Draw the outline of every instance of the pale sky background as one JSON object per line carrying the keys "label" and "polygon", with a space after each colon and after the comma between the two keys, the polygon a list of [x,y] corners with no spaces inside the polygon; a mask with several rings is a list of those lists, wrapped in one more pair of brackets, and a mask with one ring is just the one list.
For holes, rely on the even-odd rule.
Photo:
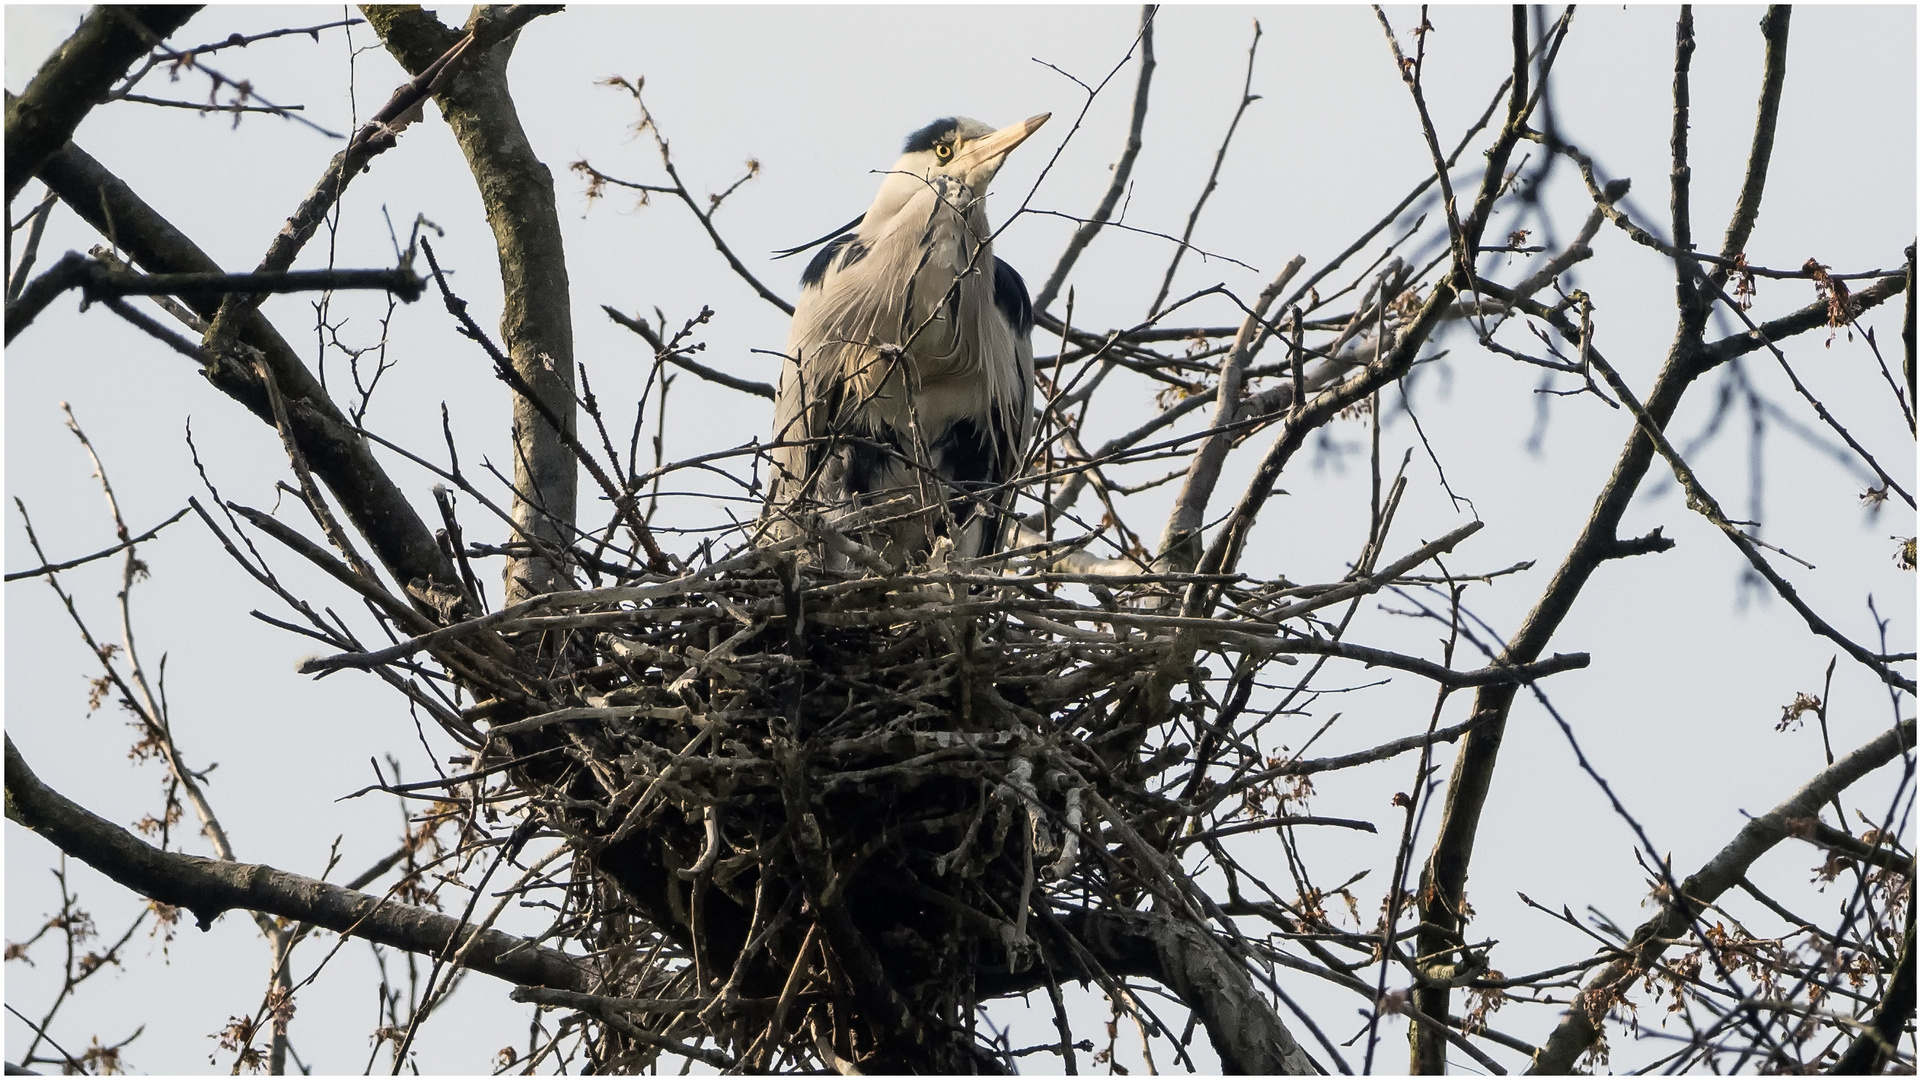
{"label": "pale sky background", "polygon": [[[732,276],[683,206],[613,194],[590,209],[570,161],[649,183],[663,178],[651,138],[633,138],[631,99],[596,80],[637,75],[695,195],[727,188],[752,156],[762,173],[729,198],[716,222],[756,275],[791,300],[802,261],[769,262],[765,253],[813,238],[862,211],[905,134],[937,116],[967,114],[997,125],[1049,110],[1055,117],[1001,172],[989,210],[997,225],[1016,209],[1082,104],[1082,91],[1035,58],[1097,83],[1134,39],[1138,9],[1123,7],[583,8],[539,20],[523,32],[511,69],[521,120],[555,176],[575,306],[576,353],[623,431],[650,357],[597,309],[664,310],[671,328],[711,304],[703,363],[771,382],[787,320]],[[1543,684],[1594,762],[1685,875],[1819,767],[1819,731],[1773,729],[1797,691],[1817,692],[1830,655],[1783,603],[1740,587],[1740,554],[1678,499],[1658,465],[1623,526],[1624,537],[1662,526],[1678,548],[1602,568],[1554,640],[1554,651],[1590,651],[1593,665]],[[1125,221],[1178,234],[1238,98],[1253,18],[1264,27],[1250,108],[1194,243],[1255,267],[1187,258],[1173,294],[1222,282],[1249,298],[1296,252],[1316,268],[1390,208],[1428,169],[1413,110],[1370,11],[1361,7],[1173,8],[1157,22],[1155,91]],[[134,593],[138,635],[150,663],[167,653],[167,687],[180,747],[197,768],[219,763],[208,789],[242,859],[317,875],[338,835],[343,879],[391,850],[399,820],[391,800],[334,801],[373,780],[367,759],[393,753],[420,779],[429,760],[401,703],[372,677],[348,673],[314,684],[291,670],[313,645],[248,618],[248,608],[282,614],[191,517],[140,549],[154,576]],[[272,431],[200,381],[191,365],[104,311],[79,313],[71,296],[52,305],[6,354],[6,479],[54,560],[99,550],[114,539],[88,465],[55,405],[68,401],[104,459],[132,529],[147,529],[200,490],[182,437],[186,422],[225,497],[269,509],[287,469]],[[1893,269],[1915,233],[1915,19],[1913,7],[1797,8],[1774,165],[1749,257],[1761,265]],[[1505,635],[1532,604],[1585,517],[1631,422],[1590,397],[1553,399],[1543,449],[1529,452],[1539,378],[1454,333],[1438,342],[1451,353],[1415,380],[1414,405],[1450,480],[1488,523],[1448,564],[1474,574],[1537,558],[1534,570],[1468,591],[1468,603]],[[1492,963],[1512,975],[1584,958],[1592,943],[1517,900],[1600,909],[1629,929],[1648,915],[1630,833],[1586,779],[1546,713],[1524,701],[1510,724],[1469,883],[1476,937],[1500,938]],[[75,139],[231,271],[250,267],[339,145],[300,124],[119,104],[89,115]],[[53,1034],[72,1052],[146,1028],[124,1057],[139,1072],[205,1071],[215,1030],[259,1003],[268,957],[250,921],[230,913],[208,934],[184,926],[165,955],[142,935],[63,1012]],[[41,778],[107,818],[127,825],[159,806],[162,769],[125,762],[132,735],[113,706],[86,714],[90,659],[43,581],[6,588],[6,728]],[[1764,441],[1764,536],[1818,566],[1789,575],[1813,607],[1858,642],[1875,643],[1866,598],[1889,620],[1889,651],[1913,650],[1915,577],[1894,568],[1890,535],[1916,532],[1906,507],[1861,508],[1862,476],[1774,425]],[[1630,211],[1665,235],[1672,8],[1582,8],[1554,73],[1559,130],[1634,188]],[[383,207],[400,230],[421,213],[447,231],[435,245],[483,327],[498,323],[498,268],[476,191],[446,127],[433,110],[348,190],[334,257],[342,268],[393,264]],[[509,461],[506,391],[431,298],[396,312],[391,370],[367,417],[372,428],[443,461],[437,411],[447,402],[466,468]],[[1693,136],[1696,237],[1718,246],[1751,134],[1761,55],[1758,7],[1697,9]],[[340,29],[215,54],[210,65],[337,132],[377,110],[404,75],[363,26],[353,55]],[[1303,451],[1256,531],[1245,569],[1304,582],[1336,580],[1361,545],[1368,511],[1365,456],[1321,468]],[[1598,343],[1639,392],[1651,383],[1672,332],[1672,275],[1665,261],[1608,227],[1574,279],[1594,295]],[[1316,778],[1315,813],[1374,819],[1381,834],[1303,830],[1302,849],[1326,885],[1373,866],[1356,889],[1368,927],[1388,878],[1399,819],[1386,800],[1411,782],[1413,758]],[[1914,446],[1863,344],[1812,333],[1785,346],[1801,374],[1911,491]],[[1446,147],[1485,106],[1507,68],[1506,9],[1436,7],[1426,90]],[[375,1005],[368,948],[356,942],[300,998],[292,1042],[318,1073],[364,1069]],[[475,1071],[503,1044],[525,1045],[525,1014],[498,981],[474,976],[416,1044],[422,1072]],[[1076,326],[1130,326],[1160,283],[1167,243],[1107,230],[1078,264]],[[1339,710],[1314,755],[1360,750],[1425,726],[1432,692],[1405,675],[1383,689],[1326,699],[1276,738],[1291,747]],[[1032,206],[1088,214],[1122,142],[1136,70],[1130,62],[1096,103]],[[736,445],[768,429],[770,405],[680,376],[665,431],[671,458]],[[1403,416],[1383,433],[1384,461],[1417,447],[1390,558],[1472,519],[1450,506]],[[9,824],[6,837],[6,938],[25,939],[56,905],[50,845]],[[1830,723],[1837,754],[1870,739],[1895,716],[1884,688],[1843,659],[1835,674]],[[6,84],[16,90],[79,19],[80,7],[7,7]],[[181,45],[340,18],[342,8],[234,8],[204,11],[172,40]],[[1731,515],[1749,510],[1746,414],[1690,459]],[[996,247],[1038,289],[1073,226],[1038,215],[1016,221]],[[1807,886],[1815,849],[1781,846],[1757,869],[1794,908],[1826,916],[1840,899]],[[1366,603],[1348,639],[1438,658],[1437,627],[1389,614]],[[1296,972],[1282,979],[1338,1043],[1353,1032],[1363,1001]],[[6,967],[6,1001],[37,1019],[59,983],[56,947]],[[63,576],[98,634],[114,635],[117,560]],[[139,902],[77,863],[69,874],[104,935],[118,935]],[[1563,243],[1586,215],[1586,195],[1563,165],[1546,197]],[[281,296],[265,308],[295,347],[316,354],[310,299]],[[1096,437],[1130,428],[1152,406],[1138,386],[1100,399]],[[1053,1037],[1044,997],[998,1007],[1023,1045]],[[1671,430],[1685,442],[1706,423],[1725,371],[1697,383]],[[64,209],[49,226],[39,265],[100,240]],[[352,615],[343,591],[270,550],[294,590]],[[1762,281],[1756,314],[1773,316],[1814,298],[1807,282]],[[1744,361],[1754,385],[1813,427],[1771,359]],[[341,298],[347,339],[371,343],[384,303]],[[1538,1041],[1556,1014],[1515,1005],[1492,1026]],[[1130,502],[1129,524],[1157,537],[1172,488]],[[1215,503],[1236,497],[1267,435],[1232,459]],[[661,510],[693,525],[724,520],[718,503],[690,497]],[[1898,302],[1864,319],[1898,363]],[[397,462],[392,473],[429,516],[431,476]],[[207,82],[151,76],[141,92],[198,99]],[[10,503],[5,567],[35,565]],[[1893,781],[1878,773],[1851,803],[1879,817]],[[1379,1065],[1404,1068],[1404,1025],[1391,1022]],[[1615,1040],[1617,1070],[1667,1050]],[[1194,323],[1238,321],[1218,297],[1194,309]],[[1330,688],[1376,680],[1350,664],[1323,677]],[[470,538],[502,537],[462,500]],[[298,978],[325,952],[321,940],[295,954]],[[1455,185],[1471,192],[1480,158],[1470,150]],[[1331,427],[1338,442],[1362,445],[1364,425]],[[1456,695],[1441,722],[1464,719],[1469,695]],[[324,233],[298,266],[325,265]],[[8,1016],[9,1060],[27,1029]]]}

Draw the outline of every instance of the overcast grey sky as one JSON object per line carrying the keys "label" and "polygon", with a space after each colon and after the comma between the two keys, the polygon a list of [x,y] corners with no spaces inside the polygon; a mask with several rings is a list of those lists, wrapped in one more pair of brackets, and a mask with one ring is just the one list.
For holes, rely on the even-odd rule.
{"label": "overcast grey sky", "polygon": [[[764,254],[814,238],[863,210],[907,131],[956,112],[998,125],[1049,110],[1055,119],[1009,160],[989,205],[997,225],[1020,204],[1082,104],[1083,92],[1038,59],[1094,84],[1128,51],[1138,12],[1122,7],[584,8],[539,20],[523,33],[511,69],[521,119],[556,180],[568,247],[578,356],[622,425],[651,359],[598,305],[684,320],[711,304],[703,363],[771,383],[786,319],[731,275],[682,206],[613,194],[590,207],[569,162],[652,183],[662,175],[651,138],[634,136],[631,99],[596,80],[637,76],[695,194],[726,189],[753,157],[761,173],[728,199],[716,222],[761,280],[791,299],[800,265]],[[1609,566],[1554,643],[1595,661],[1545,686],[1601,770],[1685,873],[1805,779],[1821,758],[1818,732],[1775,733],[1780,706],[1818,687],[1829,656],[1783,604],[1741,586],[1739,554],[1651,476],[1623,535],[1664,527],[1676,550]],[[1388,210],[1428,169],[1414,114],[1373,16],[1365,7],[1171,8],[1157,22],[1155,95],[1125,222],[1178,234],[1238,98],[1253,18],[1264,27],[1250,109],[1193,243],[1253,266],[1189,257],[1174,295],[1220,282],[1249,298],[1295,253],[1317,267]],[[412,720],[376,680],[347,673],[315,684],[291,672],[311,645],[247,617],[272,605],[191,518],[141,550],[154,575],[134,593],[142,648],[168,654],[167,687],[182,749],[213,772],[209,790],[242,858],[318,875],[337,835],[344,878],[390,850],[399,818],[391,802],[334,800],[372,780],[367,759],[392,752],[415,778],[429,769]],[[200,490],[183,437],[187,423],[223,496],[269,508],[286,467],[272,432],[205,385],[189,364],[111,316],[53,306],[6,353],[6,480],[55,560],[112,543],[100,495],[55,403],[68,401],[100,451],[132,528],[158,523]],[[1915,233],[1915,10],[1892,6],[1797,9],[1774,167],[1750,259],[1771,266],[1895,267]],[[1468,599],[1503,634],[1526,612],[1583,520],[1630,423],[1592,398],[1552,399],[1543,447],[1531,452],[1539,379],[1454,334],[1411,392],[1433,450],[1488,527],[1455,554],[1452,570],[1481,573],[1533,558],[1538,566]],[[1515,893],[1637,924],[1646,887],[1627,831],[1584,777],[1547,716],[1529,703],[1515,709],[1469,886],[1479,935],[1500,937],[1494,964],[1513,974],[1584,957],[1589,941],[1522,906]],[[75,138],[228,269],[249,268],[339,145],[308,127],[254,115],[243,122],[121,103],[92,113]],[[86,714],[89,657],[44,582],[6,588],[6,729],[43,779],[107,818],[129,824],[158,806],[162,771],[125,762],[131,735],[112,706]],[[1857,641],[1875,641],[1866,598],[1888,619],[1891,651],[1914,648],[1914,577],[1894,568],[1888,535],[1913,536],[1913,515],[1891,501],[1876,514],[1858,504],[1862,474],[1776,427],[1763,443],[1765,537],[1819,567],[1792,575],[1804,598]],[[125,1054],[143,1072],[205,1069],[214,1030],[258,1001],[267,959],[253,926],[231,914],[206,935],[185,927],[166,955],[137,941],[125,970],[92,981],[54,1033],[70,1047],[147,1028]],[[1665,229],[1672,8],[1582,8],[1554,73],[1559,130],[1615,176],[1633,177],[1632,213]],[[434,109],[349,189],[332,253],[338,266],[391,266],[389,232],[423,214],[447,232],[435,245],[483,327],[498,321],[499,275],[477,192]],[[467,462],[509,463],[506,392],[431,299],[395,314],[390,371],[367,416],[373,429],[437,457],[443,400]],[[1760,72],[1759,8],[1707,7],[1696,12],[1694,175],[1699,234],[1717,239],[1740,181]],[[208,63],[334,132],[375,111],[404,76],[364,27],[323,32],[219,54]],[[1305,582],[1338,579],[1367,527],[1367,464],[1299,458],[1250,546],[1249,571]],[[1599,343],[1637,389],[1651,382],[1672,332],[1672,273],[1664,261],[1609,228],[1576,278],[1595,297]],[[1446,145],[1481,112],[1506,70],[1506,11],[1442,6],[1432,11],[1426,89]],[[1806,378],[1911,490],[1913,445],[1863,345],[1811,333],[1786,347]],[[294,1046],[320,1072],[363,1069],[374,1015],[366,949],[356,945],[301,997]],[[1130,326],[1159,284],[1167,243],[1108,230],[1076,270],[1076,326]],[[417,1044],[422,1071],[469,1071],[526,1030],[503,985],[476,975]],[[1133,65],[1100,97],[1032,200],[1033,208],[1087,214],[1123,139]],[[665,426],[670,458],[736,445],[767,431],[769,406],[681,376]],[[1359,750],[1424,726],[1432,692],[1408,679],[1319,708],[1313,723],[1347,710],[1315,752]],[[6,938],[27,937],[54,906],[51,847],[10,823],[6,830]],[[1387,426],[1383,458],[1417,448],[1392,553],[1472,519],[1448,502],[1404,417]],[[1844,662],[1836,672],[1831,719],[1836,752],[1868,740],[1894,716],[1885,689]],[[83,9],[8,6],[6,84],[17,91]],[[1307,835],[1303,850],[1329,867],[1379,867],[1357,890],[1369,926],[1391,862],[1394,831]],[[1413,769],[1399,762],[1318,782],[1316,812],[1395,822],[1385,801]],[[1750,452],[1743,413],[1691,459],[1730,512],[1747,513]],[[340,18],[341,8],[229,8],[201,12],[176,44]],[[1073,226],[1060,218],[1023,216],[996,246],[1037,287]],[[1384,647],[1435,655],[1434,628],[1367,607],[1354,637]],[[7,967],[7,1002],[36,1018],[58,983],[56,955]],[[138,904],[96,873],[75,866],[71,876],[104,934],[123,928]],[[95,629],[112,632],[117,562],[66,575]],[[1344,1039],[1360,1002],[1305,978],[1286,984]],[[314,354],[310,299],[281,296],[265,306],[290,341]],[[1546,197],[1563,242],[1585,216],[1585,197],[1564,168]],[[69,212],[54,214],[41,263],[100,241]],[[1762,281],[1757,310],[1772,315],[1813,300],[1807,282]],[[1779,850],[1765,866],[1826,911],[1805,885],[1813,849]],[[1106,401],[1099,432],[1125,431],[1153,408],[1146,393]],[[1695,388],[1671,430],[1700,432],[1721,386],[1715,377]],[[294,589],[349,610],[340,590],[275,555]],[[344,338],[371,342],[384,305],[350,298]],[[1171,490],[1129,500],[1130,523],[1157,536]],[[723,522],[724,503],[689,497],[661,511],[691,524]],[[1753,384],[1786,405],[1792,393],[1770,360],[1748,359]],[[1539,1039],[1553,1016],[1516,1009],[1494,1024]],[[145,93],[203,97],[203,77],[150,78]],[[32,565],[18,517],[8,507],[6,569]],[[393,473],[424,508],[432,477],[398,463]],[[1886,348],[1898,339],[1898,304],[1867,317]],[[1194,321],[1238,321],[1218,297]],[[1239,491],[1252,460],[1231,465],[1222,490]],[[1656,1052],[1616,1044],[1617,1069]],[[323,235],[298,265],[325,265]],[[1366,429],[1350,422],[1332,436],[1353,445]],[[9,1058],[26,1029],[8,1017]]]}

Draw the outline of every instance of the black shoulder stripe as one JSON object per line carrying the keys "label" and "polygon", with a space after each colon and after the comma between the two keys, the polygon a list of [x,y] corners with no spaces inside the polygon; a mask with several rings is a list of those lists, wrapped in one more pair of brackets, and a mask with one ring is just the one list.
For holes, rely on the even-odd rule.
{"label": "black shoulder stripe", "polygon": [[777,260],[786,258],[821,245],[843,233],[857,229],[863,223],[865,214],[863,213],[844,225],[816,239],[794,247],[773,251],[773,258]]}
{"label": "black shoulder stripe", "polygon": [[1027,338],[1031,333],[1034,323],[1031,301],[1023,279],[1007,262],[995,257],[994,302],[1001,312],[1014,327],[1018,338]]}
{"label": "black shoulder stripe", "polygon": [[[817,286],[821,283],[832,260],[843,248],[850,244],[856,244],[855,233],[845,233],[826,243],[810,261],[803,271],[800,280],[803,288]],[[860,254],[865,255],[865,249],[860,247]],[[851,257],[857,261],[859,255]]]}
{"label": "black shoulder stripe", "polygon": [[931,150],[941,139],[958,129],[958,120],[954,117],[945,117],[935,120],[909,135],[904,146],[903,153],[913,153]]}

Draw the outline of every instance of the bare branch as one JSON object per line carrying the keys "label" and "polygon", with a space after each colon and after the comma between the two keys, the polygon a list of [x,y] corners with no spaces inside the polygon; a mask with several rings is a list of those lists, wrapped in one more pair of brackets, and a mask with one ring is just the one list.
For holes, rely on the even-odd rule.
{"label": "bare branch", "polygon": [[18,97],[6,94],[5,201],[10,204],[47,158],[69,140],[80,122],[138,58],[189,20],[199,9],[199,5],[151,5],[143,6],[98,6],[91,10],[73,35],[47,60]]}
{"label": "bare branch", "polygon": [[1771,4],[1761,22],[1761,30],[1766,43],[1763,80],[1758,104],[1756,125],[1747,162],[1745,179],[1722,244],[1721,257],[1731,259],[1744,252],[1759,212],[1771,157],[1785,76],[1791,6]]}
{"label": "bare branch", "polygon": [[404,267],[393,270],[327,270],[242,274],[197,273],[144,275],[121,273],[76,252],[70,252],[22,290],[21,296],[7,305],[5,331],[8,344],[50,303],[69,288],[81,288],[86,303],[102,298],[142,295],[212,298],[226,296],[345,289],[382,289],[409,303],[418,298],[425,280]]}
{"label": "bare branch", "polygon": [[1260,99],[1260,95],[1251,94],[1251,82],[1257,48],[1262,33],[1259,21],[1255,20],[1252,40],[1248,52],[1247,68],[1241,97],[1216,156],[1211,172],[1189,216],[1178,246],[1171,259],[1158,292],[1147,310],[1150,317],[1159,311],[1161,304],[1166,300],[1175,274],[1191,239],[1200,214],[1208,199],[1216,188],[1227,150],[1242,118],[1249,106]]}
{"label": "bare branch", "polygon": [[627,316],[608,305],[602,305],[602,310],[616,323],[633,331],[655,348],[657,357],[691,372],[702,378],[741,392],[771,400],[775,400],[776,390],[769,384],[737,377],[696,362],[679,350],[670,350],[644,321]]}
{"label": "bare branch", "polygon": [[794,307],[770,289],[746,268],[714,226],[712,219],[726,193],[712,197],[705,210],[681,180],[672,159],[668,142],[642,100],[638,87],[620,78],[609,82],[629,90],[642,117],[642,126],[652,132],[665,169],[673,183],[671,187],[643,184],[620,180],[602,173],[584,160],[573,163],[573,169],[586,175],[596,184],[611,184],[645,192],[673,194],[685,203],[707,233],[710,240],[729,266],[755,293],[787,315],[793,315]]}
{"label": "bare branch", "polygon": [[1642,434],[1652,441],[1656,450],[1668,463],[1687,495],[1688,506],[1704,516],[1736,545],[1754,568],[1805,620],[1812,631],[1835,642],[1852,657],[1875,673],[1882,681],[1914,694],[1916,682],[1894,671],[1876,654],[1842,635],[1812,611],[1788,582],[1760,554],[1757,541],[1731,522],[1721,510],[1719,505],[1700,483],[1626,384],[1608,363],[1596,354],[1590,354],[1592,363],[1602,374],[1616,394],[1635,416]]}
{"label": "bare branch", "polygon": [[90,555],[54,564],[46,564],[31,570],[8,573],[3,579],[8,582],[65,571],[109,556],[151,539],[163,529],[182,518],[190,511],[192,507],[184,507],[169,518],[143,533]]}
{"label": "bare branch", "polygon": [[1566,1074],[1599,1033],[1599,1021],[1618,996],[1657,960],[1670,943],[1684,933],[1696,914],[1742,880],[1751,864],[1790,834],[1789,822],[1818,814],[1820,807],[1870,772],[1914,748],[1915,722],[1909,718],[1825,769],[1792,796],[1764,815],[1751,819],[1728,844],[1681,885],[1685,904],[1670,899],[1661,912],[1638,928],[1630,938],[1631,956],[1608,964],[1590,978],[1575,1004],[1548,1038],[1527,1071],[1531,1074]]}
{"label": "bare branch", "polygon": [[[6,738],[6,816],[138,894],[190,910],[204,929],[225,911],[238,909],[302,920],[333,931],[413,952],[431,953],[440,949],[459,932],[459,920],[257,864],[219,861],[157,850],[44,785]],[[488,931],[467,961],[473,969],[518,984],[585,990],[596,981],[588,965],[579,959],[499,931]]]}
{"label": "bare branch", "polygon": [[[271,364],[282,393],[296,404],[288,414],[297,438],[317,474],[396,581],[420,579],[458,589],[458,575],[411,504],[372,455],[365,442],[341,415],[298,355],[264,316],[250,311],[241,324],[240,342],[260,350]],[[77,146],[70,143],[49,158],[37,174],[76,213],[151,273],[222,273],[219,267],[195,244]],[[205,372],[209,382],[269,424],[274,422],[263,384],[248,364],[222,358]],[[212,316],[219,306],[203,298],[189,298],[188,305],[203,317]]]}
{"label": "bare branch", "polygon": [[[1045,311],[1058,295],[1079,256],[1109,219],[1126,188],[1133,166],[1142,146],[1142,133],[1149,100],[1149,91],[1155,64],[1153,49],[1153,21],[1157,8],[1153,5],[1143,5],[1137,42],[1141,52],[1140,70],[1134,95],[1127,139],[1122,153],[1113,168],[1113,177],[1094,214],[1076,230],[1042,287],[1035,295],[1033,307],[1037,313]],[[1104,79],[1100,88],[1088,89],[1089,101],[1107,84]]]}
{"label": "bare branch", "polygon": [[[1169,517],[1157,557],[1162,569],[1193,570],[1200,554],[1199,535],[1204,514],[1230,445],[1230,436],[1223,431],[1204,438],[1192,454],[1190,470]],[[1242,403],[1243,372],[1247,360],[1261,333],[1268,328],[1262,319],[1269,306],[1303,266],[1305,259],[1296,255],[1263,290],[1246,317],[1229,354],[1223,359],[1217,392],[1213,428],[1222,430],[1235,420]]]}
{"label": "bare branch", "polygon": [[[526,391],[515,396],[514,518],[521,530],[538,536],[550,547],[563,550],[576,517],[578,468],[569,443],[576,429],[571,297],[551,172],[534,154],[508,88],[507,67],[519,27],[558,8],[547,6],[476,6],[466,36],[449,45],[453,33],[426,10],[370,6],[364,11],[392,55],[417,76],[411,86],[430,91],[455,135],[483,197],[499,255],[503,293],[501,340]],[[508,600],[567,586],[568,568],[537,559],[510,559],[504,571]],[[464,41],[471,41],[478,55],[453,72]]]}

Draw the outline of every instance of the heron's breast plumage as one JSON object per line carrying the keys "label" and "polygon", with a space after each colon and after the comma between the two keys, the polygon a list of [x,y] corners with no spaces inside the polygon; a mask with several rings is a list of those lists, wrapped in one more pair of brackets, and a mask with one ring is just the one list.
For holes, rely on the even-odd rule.
{"label": "heron's breast plumage", "polygon": [[1018,473],[1032,426],[1031,308],[1018,274],[993,256],[984,208],[973,194],[951,178],[913,179],[913,191],[884,190],[857,231],[835,239],[808,265],[793,320],[777,408],[785,439],[815,438],[834,432],[857,437],[835,458],[818,445],[777,451],[776,496],[814,476],[813,497],[826,502],[899,490],[924,491],[921,475],[902,458],[923,460],[935,476],[962,486],[1000,484]]}

